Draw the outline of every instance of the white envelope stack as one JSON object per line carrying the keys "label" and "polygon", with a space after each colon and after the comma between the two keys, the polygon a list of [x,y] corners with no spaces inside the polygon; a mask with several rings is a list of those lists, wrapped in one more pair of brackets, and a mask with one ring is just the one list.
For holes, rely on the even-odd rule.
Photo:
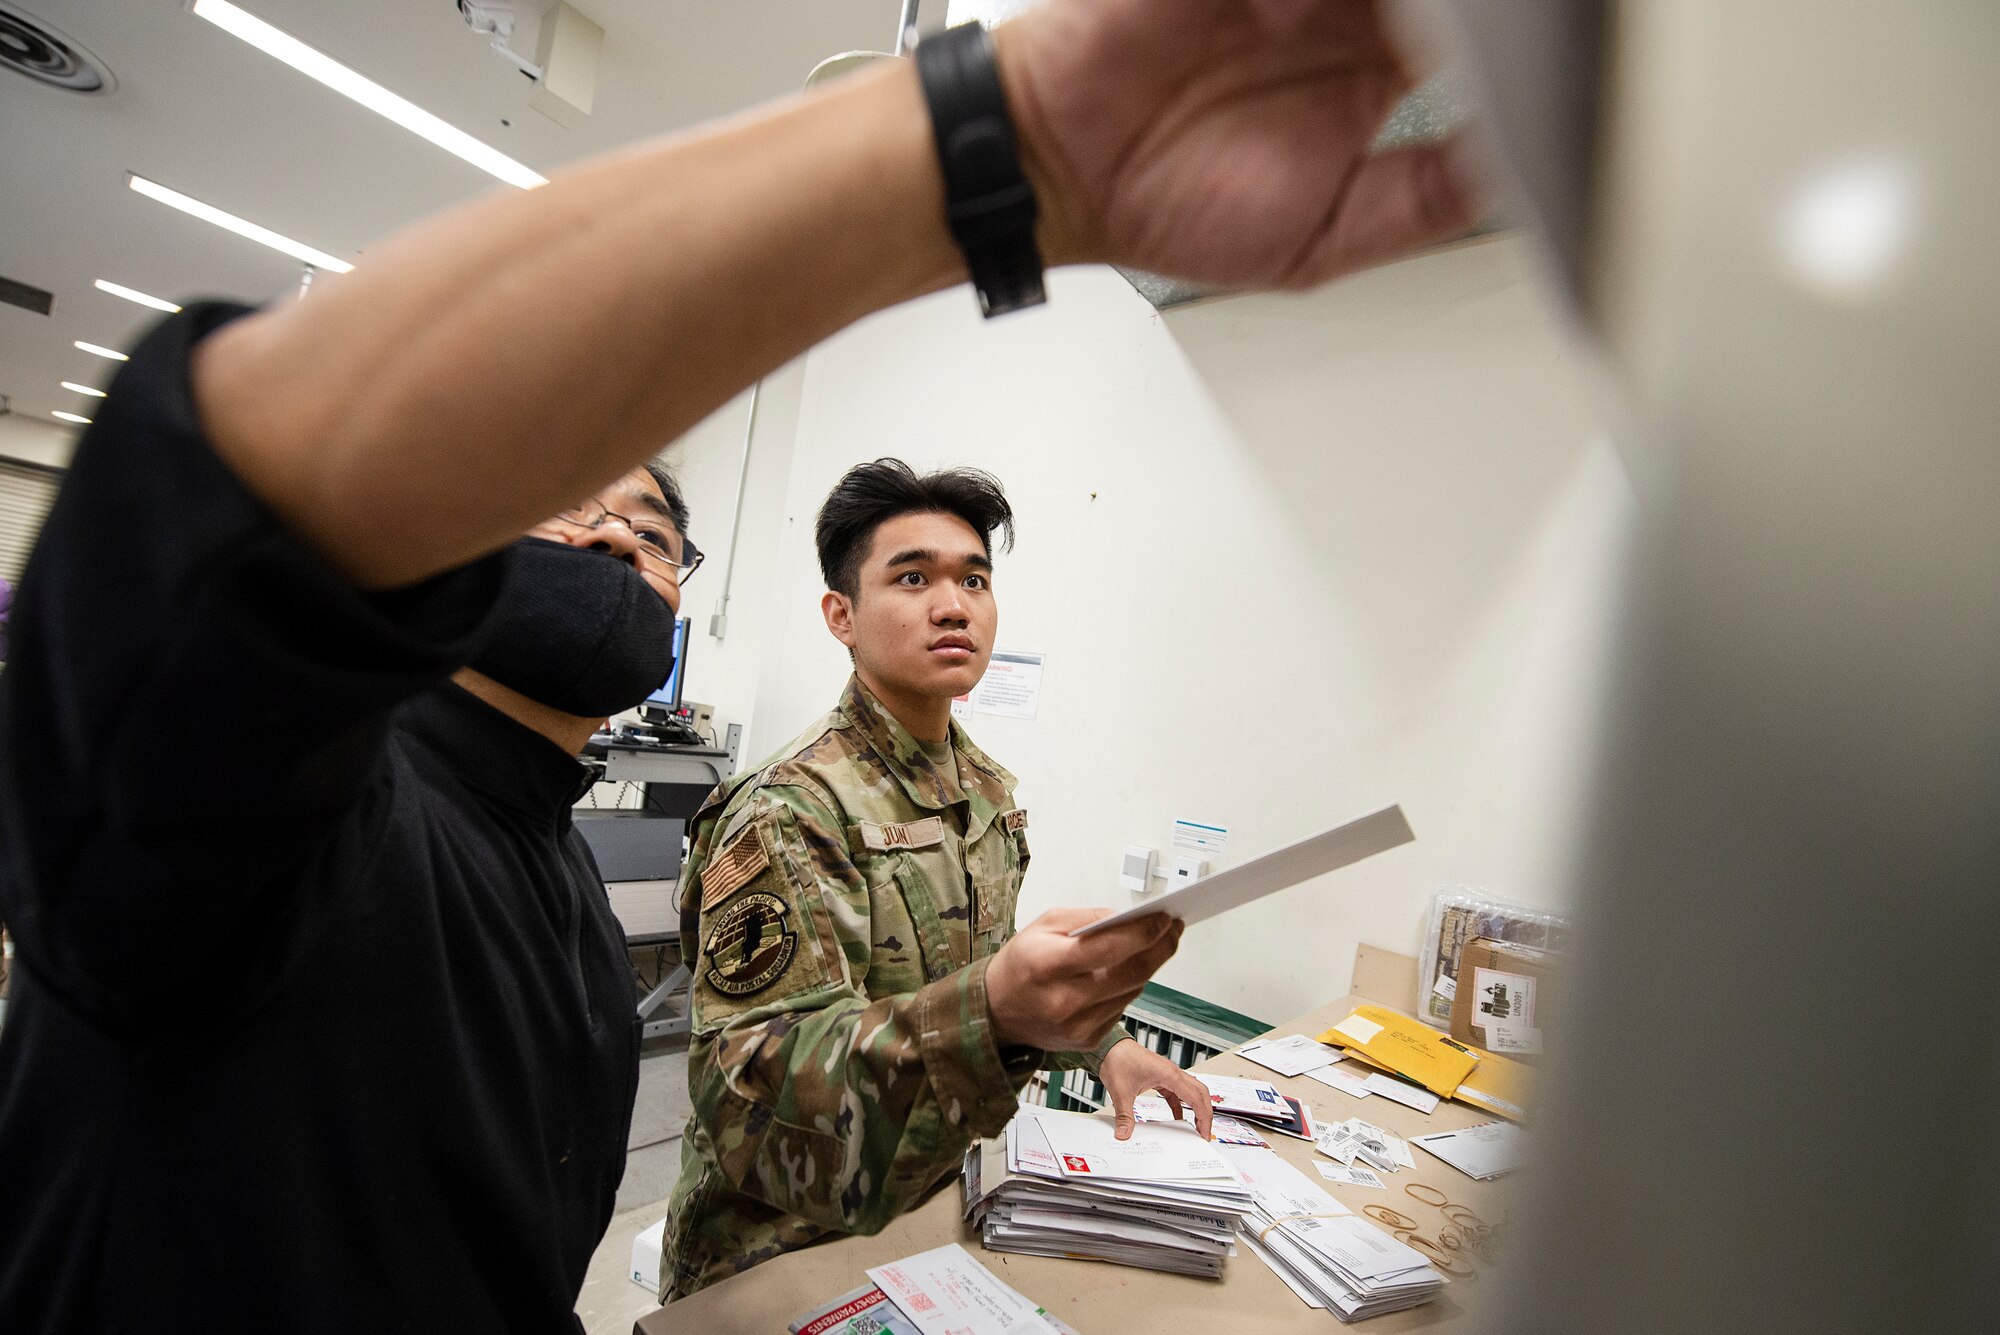
{"label": "white envelope stack", "polygon": [[1242,1226],[1243,1241],[1308,1305],[1331,1310],[1343,1321],[1356,1321],[1433,1301],[1447,1281],[1420,1253],[1350,1211],[1273,1151],[1231,1147],[1226,1152],[1253,1195],[1254,1207]]}
{"label": "white envelope stack", "polygon": [[1140,1123],[1129,1141],[1118,1141],[1110,1117],[1025,1108],[1009,1125],[1005,1136],[973,1144],[965,1164],[966,1215],[979,1226],[983,1243],[989,1250],[1106,1261],[1148,1269],[1219,1278],[1252,1201],[1250,1192],[1222,1150],[1182,1123]]}

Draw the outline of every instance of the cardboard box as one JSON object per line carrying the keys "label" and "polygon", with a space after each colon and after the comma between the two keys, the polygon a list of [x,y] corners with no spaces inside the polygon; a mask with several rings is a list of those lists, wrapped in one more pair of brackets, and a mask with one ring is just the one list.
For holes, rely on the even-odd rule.
{"label": "cardboard box", "polygon": [[1544,1049],[1543,1025],[1550,1006],[1550,991],[1560,957],[1551,952],[1515,943],[1481,939],[1468,943],[1460,954],[1457,981],[1451,1012],[1451,1035],[1460,1042],[1531,1065],[1538,1061]]}
{"label": "cardboard box", "polygon": [[664,1218],[637,1235],[633,1244],[629,1275],[633,1282],[653,1293],[658,1294],[663,1252],[664,1229],[667,1222]]}

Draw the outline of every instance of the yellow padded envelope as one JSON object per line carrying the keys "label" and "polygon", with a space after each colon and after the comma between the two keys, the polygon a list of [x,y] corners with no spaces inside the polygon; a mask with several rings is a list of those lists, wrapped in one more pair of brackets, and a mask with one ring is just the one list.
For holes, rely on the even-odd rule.
{"label": "yellow padded envelope", "polygon": [[1533,1073],[1527,1066],[1498,1055],[1483,1054],[1475,1071],[1464,1079],[1452,1095],[1454,1099],[1490,1111],[1517,1122],[1524,1120],[1531,1093]]}
{"label": "yellow padded envelope", "polygon": [[1450,1097],[1479,1061],[1466,1047],[1413,1018],[1383,1007],[1364,1005],[1318,1037],[1320,1042],[1344,1046],[1372,1063],[1424,1086],[1440,1096]]}

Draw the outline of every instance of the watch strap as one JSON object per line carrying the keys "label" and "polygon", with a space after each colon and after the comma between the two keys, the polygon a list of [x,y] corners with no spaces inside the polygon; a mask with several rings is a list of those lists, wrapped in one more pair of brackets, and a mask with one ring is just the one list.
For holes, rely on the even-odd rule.
{"label": "watch strap", "polygon": [[916,63],[932,123],[934,141],[944,179],[949,229],[966,259],[984,316],[989,318],[1045,302],[1044,265],[1033,233],[1039,210],[1034,192],[1021,166],[1014,126],[1008,110],[991,38],[982,24],[966,23],[926,38],[917,46]]}

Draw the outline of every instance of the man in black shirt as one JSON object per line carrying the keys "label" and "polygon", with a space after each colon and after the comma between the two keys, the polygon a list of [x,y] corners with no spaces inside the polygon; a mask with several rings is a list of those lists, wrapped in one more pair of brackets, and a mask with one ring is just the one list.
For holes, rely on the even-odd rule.
{"label": "man in black shirt", "polygon": [[[363,595],[332,574],[220,463],[195,429],[186,376],[188,348],[232,311],[197,307],[169,321],[139,349],[77,458],[23,591],[21,648],[4,679],[6,914],[22,942],[0,1108],[0,1329],[172,1329],[195,1317],[229,1330],[272,1328],[295,1306],[319,1329],[562,1329],[613,1206],[635,1086],[638,1028],[620,930],[568,810],[590,779],[574,755],[593,724],[473,672],[538,575],[515,551],[392,594]],[[648,599],[677,606],[682,508],[669,480],[635,469],[577,514],[536,528],[572,559],[634,573]]]}
{"label": "man in black shirt", "polygon": [[[392,239],[306,301],[258,313],[196,305],[156,330],[110,388],[19,591],[0,699],[0,916],[19,939],[13,1004],[0,1037],[0,1332],[568,1329],[584,1266],[610,1212],[634,1084],[634,1001],[618,931],[567,812],[585,779],[573,753],[594,722],[665,676],[658,631],[674,597],[635,529],[651,490],[636,464],[762,374],[869,311],[963,280],[923,94],[908,63],[894,62],[757,117],[582,166],[542,189],[486,200]],[[1462,229],[1472,212],[1437,146],[1369,154],[1378,125],[1411,81],[1362,0],[1111,0],[1044,5],[997,31],[998,71],[1041,213],[1034,239],[1050,264],[1113,261],[1236,287],[1306,285]],[[1003,948],[1052,1033],[1118,1008],[1172,949],[1162,918],[1071,940],[1074,914],[1029,924]]]}

